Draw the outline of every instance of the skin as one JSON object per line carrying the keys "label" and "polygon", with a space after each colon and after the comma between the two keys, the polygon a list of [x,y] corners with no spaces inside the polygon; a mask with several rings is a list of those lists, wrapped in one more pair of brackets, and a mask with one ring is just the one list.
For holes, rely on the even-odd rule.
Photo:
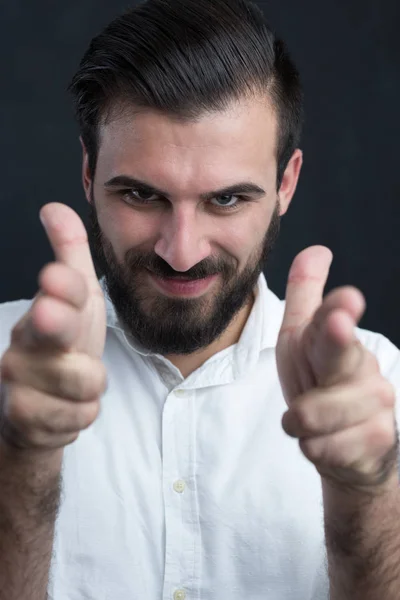
{"label": "skin", "polygon": [[[280,189],[276,189],[277,165],[276,149],[277,119],[269,101],[252,98],[236,102],[226,112],[202,116],[197,122],[183,123],[167,116],[148,111],[133,114],[129,109],[101,127],[100,144],[95,176],[92,181],[87,153],[83,146],[83,183],[88,203],[94,202],[99,226],[104,237],[110,244],[119,263],[123,265],[127,251],[139,250],[155,254],[178,274],[185,274],[198,265],[219,258],[233,265],[236,277],[260,260],[260,248],[279,201],[279,217],[286,213],[296,188],[302,164],[302,151],[295,151],[286,169]],[[219,338],[190,354],[164,353],[186,377],[213,355],[237,342],[253,306],[253,288],[248,290],[246,302],[233,318]],[[264,190],[265,194],[248,196],[252,202],[238,203],[238,209],[222,212],[219,199],[203,201],[200,195],[244,181],[255,183]],[[165,196],[159,201],[155,198],[151,206],[138,206],[133,197],[122,194],[123,187],[111,189],[104,186],[111,178],[124,175],[141,180],[164,192]],[[135,278],[135,289],[148,298],[141,308],[151,314],[151,300],[163,293],[142,273]],[[203,296],[202,300],[208,314],[212,312],[215,301],[226,283],[219,277]]]}

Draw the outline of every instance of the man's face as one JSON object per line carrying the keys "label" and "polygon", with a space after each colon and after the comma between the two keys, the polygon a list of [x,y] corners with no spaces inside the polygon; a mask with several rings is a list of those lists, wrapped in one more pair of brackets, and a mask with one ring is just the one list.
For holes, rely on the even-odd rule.
{"label": "man's face", "polygon": [[[235,105],[229,110],[204,116],[196,122],[183,123],[154,112],[133,113],[128,111],[101,127],[98,159],[94,181],[90,181],[86,156],[84,163],[84,182],[90,206],[89,235],[93,255],[105,279],[108,292],[118,315],[129,332],[150,351],[161,354],[189,354],[206,347],[221,336],[237,314],[251,301],[254,288],[279,231],[280,216],[287,208],[280,205],[276,189],[276,118],[265,101],[247,101]],[[221,192],[232,185],[235,189]]]}

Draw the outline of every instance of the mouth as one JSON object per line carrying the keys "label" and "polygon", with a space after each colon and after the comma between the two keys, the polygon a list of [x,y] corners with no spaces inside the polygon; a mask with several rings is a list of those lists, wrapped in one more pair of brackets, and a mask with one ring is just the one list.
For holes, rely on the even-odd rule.
{"label": "mouth", "polygon": [[201,279],[188,279],[180,276],[172,278],[163,278],[158,276],[153,273],[149,272],[150,279],[156,288],[161,292],[175,296],[194,297],[204,294],[211,286],[217,278],[217,274]]}

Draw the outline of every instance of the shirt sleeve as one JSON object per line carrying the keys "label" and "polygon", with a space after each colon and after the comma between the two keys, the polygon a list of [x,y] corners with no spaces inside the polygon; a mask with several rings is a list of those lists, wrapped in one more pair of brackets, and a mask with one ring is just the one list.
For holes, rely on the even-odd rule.
{"label": "shirt sleeve", "polygon": [[[396,391],[396,420],[399,428],[400,422],[400,350],[387,338],[381,334],[376,333],[365,330],[357,329],[356,333],[361,342],[377,357],[382,375],[392,383]],[[328,564],[325,542],[321,548],[320,560],[313,583],[310,600],[329,600],[329,587]]]}
{"label": "shirt sleeve", "polygon": [[400,422],[400,350],[387,338],[381,334],[377,334],[377,338],[375,354],[378,360],[382,374],[394,387],[396,391],[396,419],[399,424]]}
{"label": "shirt sleeve", "polygon": [[[398,431],[400,423],[400,350],[386,337],[382,334],[367,332],[368,336],[361,336],[360,339],[368,349],[370,349],[377,357],[382,375],[394,386],[396,394],[395,414]],[[400,471],[400,459],[399,461],[399,473]]]}

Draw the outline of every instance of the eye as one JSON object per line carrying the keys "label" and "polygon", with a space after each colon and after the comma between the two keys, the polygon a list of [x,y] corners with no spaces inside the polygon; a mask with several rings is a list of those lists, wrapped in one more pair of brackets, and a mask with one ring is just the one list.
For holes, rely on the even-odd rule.
{"label": "eye", "polygon": [[121,197],[122,195],[123,200],[129,203],[135,203],[139,205],[147,204],[152,203],[160,198],[157,195],[143,190],[133,189],[126,189],[120,191]]}
{"label": "eye", "polygon": [[215,204],[211,202],[213,206],[219,209],[226,210],[230,210],[237,209],[241,203],[246,202],[246,200],[244,197],[235,195],[222,195],[214,198],[213,200],[220,202],[220,204]]}
{"label": "eye", "polygon": [[[141,189],[131,188],[129,189],[120,190],[118,193],[127,204],[139,206],[150,205],[154,205],[162,201],[164,199],[156,194]],[[223,195],[217,196],[210,201],[211,206],[221,212],[226,211],[231,211],[239,209],[240,205],[249,201],[246,197],[231,194],[229,195]]]}

